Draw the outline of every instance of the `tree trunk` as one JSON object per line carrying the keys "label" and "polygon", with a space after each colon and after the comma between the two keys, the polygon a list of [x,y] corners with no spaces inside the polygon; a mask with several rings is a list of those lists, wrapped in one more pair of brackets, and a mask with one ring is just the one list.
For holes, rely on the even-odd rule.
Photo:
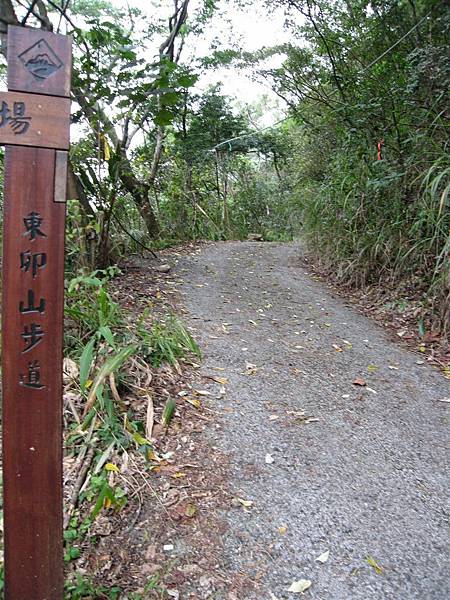
{"label": "tree trunk", "polygon": [[159,233],[159,225],[149,199],[150,184],[141,182],[134,174],[130,162],[123,150],[119,169],[118,176],[126,191],[130,193],[134,201],[145,224],[150,237],[155,238]]}
{"label": "tree trunk", "polygon": [[156,219],[156,217],[147,197],[147,201],[139,205],[138,206],[140,214],[145,224],[150,237],[155,238],[159,233],[159,225]]}

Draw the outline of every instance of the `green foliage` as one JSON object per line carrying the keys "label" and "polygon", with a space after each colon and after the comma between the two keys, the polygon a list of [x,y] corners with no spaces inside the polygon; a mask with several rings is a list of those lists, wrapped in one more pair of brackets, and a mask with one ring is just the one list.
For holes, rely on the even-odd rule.
{"label": "green foliage", "polygon": [[121,588],[115,586],[109,589],[103,586],[98,586],[94,585],[91,579],[79,574],[75,574],[73,578],[66,581],[64,588],[64,600],[90,600],[94,599],[101,600],[118,600],[122,592]]}
{"label": "green foliage", "polygon": [[[66,348],[73,348],[77,353],[80,344],[93,335],[97,340],[104,339],[111,347],[115,347],[114,335],[111,328],[124,328],[124,319],[119,306],[112,298],[108,290],[108,282],[120,272],[115,266],[103,271],[97,270],[89,275],[82,275],[72,278],[68,283],[66,293],[66,302],[65,313],[69,320],[70,325],[66,330],[66,338],[65,342]],[[83,351],[88,351],[86,346]]]}
{"label": "green foliage", "polygon": [[162,422],[165,427],[169,427],[174,415],[175,415],[176,407],[176,402],[175,400],[170,398],[166,402],[163,413],[163,418]]}
{"label": "green foliage", "polygon": [[[281,176],[288,156],[284,137],[277,131],[256,133],[250,123],[248,114],[236,110],[231,100],[223,95],[219,86],[214,86],[202,95],[186,98],[184,108],[173,124],[173,133],[166,141],[165,167],[158,178],[158,216],[164,238],[192,239],[199,238],[217,239],[244,238],[251,232],[271,232],[275,236],[291,237],[296,229],[295,210],[289,200],[288,191],[289,182]],[[136,158],[145,174],[150,163],[149,148],[143,146],[137,150]],[[157,241],[153,247],[161,247]]]}
{"label": "green foliage", "polygon": [[144,314],[137,327],[137,336],[140,341],[140,355],[146,359],[153,365],[157,367],[166,362],[173,365],[182,357],[190,353],[200,357],[201,353],[198,345],[180,321],[174,316],[168,316],[164,321],[158,322],[154,322],[148,331],[144,323],[146,315]]}
{"label": "green foliage", "polygon": [[[296,122],[285,133],[292,152],[288,177],[291,198],[296,205],[310,249],[342,280],[359,286],[385,279],[392,281],[410,280],[429,294],[444,327],[448,319],[450,206],[448,200],[450,161],[445,120],[446,91],[450,82],[447,47],[450,19],[443,5],[423,2],[395,3],[385,2],[352,4],[322,0],[308,4],[279,0],[277,4],[286,6],[293,20],[300,15],[304,23],[296,32],[304,43],[285,45],[286,59],[282,67],[265,73],[271,79],[276,90],[288,103]],[[382,160],[377,160],[377,144],[382,141]]]}
{"label": "green foliage", "polygon": [[165,589],[159,583],[159,575],[154,575],[149,579],[144,588],[144,594],[138,593],[134,593],[132,592],[129,596],[129,600],[145,600],[147,597],[147,592],[154,591],[161,593],[164,593]]}
{"label": "green foliage", "polygon": [[[118,586],[107,587],[95,585],[91,578],[76,573],[65,582],[64,591],[64,600],[120,600],[123,596],[124,590]],[[159,576],[155,575],[150,577],[144,587],[143,593],[133,592],[127,592],[126,597],[130,600],[146,600],[148,592],[155,591],[159,593],[164,593],[164,588],[159,582]]]}
{"label": "green foliage", "polygon": [[[95,428],[95,437],[99,444],[99,450],[94,460],[96,464],[88,486],[79,497],[81,501],[85,500],[91,503],[92,507],[89,519],[80,528],[73,525],[66,535],[66,561],[76,560],[80,555],[80,540],[87,535],[89,523],[103,510],[120,510],[128,500],[121,487],[113,486],[109,474],[117,467],[106,463],[112,452],[121,452],[133,447],[147,457],[152,448],[151,443],[145,437],[145,428],[142,422],[133,420],[133,415],[121,401],[116,390],[116,385],[125,389],[131,384],[125,365],[132,355],[139,354],[140,360],[159,367],[164,361],[175,365],[179,359],[189,354],[200,355],[199,347],[185,328],[175,317],[170,315],[162,322],[154,321],[148,326],[149,311],[145,312],[137,322],[127,317],[110,295],[108,287],[118,270],[112,268],[105,271],[96,271],[91,274],[75,277],[68,283],[67,312],[70,347],[73,357],[79,360],[79,393],[86,399],[82,424],[75,422],[71,425],[67,445],[74,449],[86,443]],[[167,427],[176,409],[167,404],[164,415],[164,421]]]}
{"label": "green foliage", "polygon": [[91,519],[95,519],[103,508],[119,510],[126,504],[127,499],[125,492],[119,487],[114,488],[109,484],[106,473],[101,475],[92,477],[91,485],[86,497],[91,500],[96,496],[96,501],[91,514]]}

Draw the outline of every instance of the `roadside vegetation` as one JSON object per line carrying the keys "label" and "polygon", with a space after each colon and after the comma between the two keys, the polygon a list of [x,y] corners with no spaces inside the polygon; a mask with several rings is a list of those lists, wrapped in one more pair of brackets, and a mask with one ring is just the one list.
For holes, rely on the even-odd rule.
{"label": "roadside vegetation", "polygon": [[[289,132],[294,195],[302,214],[302,230],[311,251],[338,279],[359,287],[375,283],[388,284],[399,290],[399,295],[421,294],[423,312],[417,316],[418,327],[449,333],[450,287],[449,274],[450,236],[449,162],[447,94],[450,72],[446,48],[450,23],[448,11],[442,2],[405,2],[351,2],[276,2],[288,6],[291,17],[303,17],[304,25],[292,28],[294,42],[284,47],[286,60],[281,68],[269,72],[276,91],[288,104],[295,124]],[[426,314],[429,320],[424,324],[420,319]]]}

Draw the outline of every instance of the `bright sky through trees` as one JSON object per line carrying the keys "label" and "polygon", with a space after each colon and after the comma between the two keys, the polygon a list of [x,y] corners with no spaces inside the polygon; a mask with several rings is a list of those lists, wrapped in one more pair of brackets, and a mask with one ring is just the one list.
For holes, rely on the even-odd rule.
{"label": "bright sky through trees", "polygon": [[[209,26],[196,42],[195,47],[186,48],[185,58],[189,53],[196,58],[209,55],[212,45],[227,48],[239,48],[245,51],[255,51],[265,46],[271,46],[288,41],[289,33],[284,30],[284,15],[281,9],[273,10],[269,15],[262,5],[258,8],[256,2],[251,6],[244,8],[237,7],[235,2],[231,1],[221,2],[220,10],[216,12]],[[266,117],[260,120],[260,125],[265,126],[279,119],[283,107],[278,103],[278,99],[269,85],[253,80],[250,71],[244,71],[231,67],[212,70],[201,76],[196,87],[203,92],[211,84],[222,83],[224,94],[236,98],[239,104],[251,104],[260,101],[264,96],[268,96],[267,113]],[[146,0],[129,0],[129,6],[139,8],[150,20],[156,8]],[[274,67],[280,65],[283,57],[279,56],[268,61],[267,66]],[[112,4],[122,8],[128,3],[124,0],[111,0]],[[191,0],[190,13],[196,10],[199,0]]]}

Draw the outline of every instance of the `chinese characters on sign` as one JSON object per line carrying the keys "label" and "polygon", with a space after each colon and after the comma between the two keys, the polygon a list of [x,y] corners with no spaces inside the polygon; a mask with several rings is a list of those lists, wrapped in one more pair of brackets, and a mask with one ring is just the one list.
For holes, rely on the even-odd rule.
{"label": "chinese characters on sign", "polygon": [[1,128],[8,124],[16,135],[24,134],[28,131],[32,117],[26,116],[26,106],[24,102],[13,102],[12,116],[7,101],[2,101],[0,108],[0,128]]}
{"label": "chinese characters on sign", "polygon": [[[22,315],[33,314],[33,320],[28,324],[24,325],[21,335],[23,342],[22,354],[32,353],[28,358],[26,373],[19,373],[19,385],[30,389],[37,390],[45,389],[46,385],[41,380],[41,364],[39,358],[35,356],[35,350],[44,339],[45,333],[39,321],[39,316],[45,312],[46,302],[45,298],[38,298],[34,289],[29,287],[26,300],[20,300],[18,310]],[[47,236],[42,229],[43,219],[38,213],[32,211],[23,218],[24,231],[22,235],[31,247],[20,252],[20,269],[23,277],[30,277],[30,287],[38,279],[40,270],[45,268],[47,264],[47,253],[40,251],[38,246],[41,238],[46,238]]]}

